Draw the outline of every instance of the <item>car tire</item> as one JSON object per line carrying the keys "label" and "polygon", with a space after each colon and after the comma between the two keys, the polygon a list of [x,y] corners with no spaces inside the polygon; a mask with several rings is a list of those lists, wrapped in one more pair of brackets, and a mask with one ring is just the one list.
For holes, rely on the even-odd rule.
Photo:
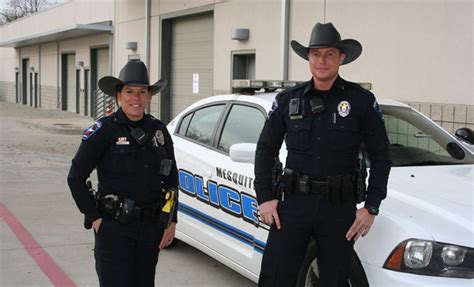
{"label": "car tire", "polygon": [[[319,286],[318,281],[319,281],[318,274],[317,262],[316,253],[317,250],[314,241],[312,241],[309,246],[303,263],[299,274],[296,286],[299,287],[314,287]],[[355,251],[354,251],[351,264],[351,269],[352,269],[349,280],[349,286],[356,287],[367,287],[369,286],[367,278],[365,272],[361,263]]]}

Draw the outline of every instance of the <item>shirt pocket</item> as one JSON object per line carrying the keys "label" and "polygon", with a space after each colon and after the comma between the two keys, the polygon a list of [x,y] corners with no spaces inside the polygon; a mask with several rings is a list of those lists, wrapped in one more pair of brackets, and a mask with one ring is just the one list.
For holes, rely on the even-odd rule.
{"label": "shirt pocket", "polygon": [[305,118],[300,120],[290,120],[287,124],[286,144],[289,150],[293,150],[304,151],[311,149],[311,125],[312,121],[311,118]]}
{"label": "shirt pocket", "polygon": [[115,146],[111,149],[113,168],[113,172],[120,175],[124,175],[135,174],[137,167],[137,153],[135,148],[131,146]]}
{"label": "shirt pocket", "polygon": [[337,151],[356,151],[360,148],[361,138],[360,122],[355,118],[339,118],[336,123],[332,122],[333,121],[329,122],[328,127],[329,144],[331,149]]}

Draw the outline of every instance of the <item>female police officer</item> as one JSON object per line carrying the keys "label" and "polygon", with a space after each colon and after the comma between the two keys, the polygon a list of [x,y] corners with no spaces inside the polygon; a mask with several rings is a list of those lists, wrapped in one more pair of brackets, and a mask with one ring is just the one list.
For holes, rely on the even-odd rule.
{"label": "female police officer", "polygon": [[[98,277],[101,286],[154,286],[154,278],[159,250],[169,245],[174,238],[176,221],[176,210],[172,215],[172,222],[163,220],[163,191],[177,190],[177,172],[172,141],[164,123],[143,112],[151,100],[151,96],[162,90],[166,86],[167,80],[161,80],[152,85],[149,84],[148,71],[143,62],[131,59],[120,72],[119,78],[108,76],[102,78],[99,82],[99,88],[108,95],[115,96],[120,108],[114,113],[97,121],[90,127],[84,131],[82,142],[73,160],[68,177],[68,183],[75,201],[79,209],[92,224],[95,232],[95,245],[94,252]],[[97,196],[91,197],[85,181],[96,167],[99,182]]]}

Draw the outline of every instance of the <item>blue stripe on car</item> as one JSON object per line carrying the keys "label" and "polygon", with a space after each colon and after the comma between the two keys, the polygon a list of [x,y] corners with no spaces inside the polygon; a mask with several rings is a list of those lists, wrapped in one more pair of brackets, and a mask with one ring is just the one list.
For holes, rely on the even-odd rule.
{"label": "blue stripe on car", "polygon": [[236,239],[249,246],[253,247],[253,249],[262,254],[264,250],[266,243],[258,240],[250,234],[225,223],[208,215],[181,202],[178,202],[178,211],[183,213],[223,233],[231,237]]}

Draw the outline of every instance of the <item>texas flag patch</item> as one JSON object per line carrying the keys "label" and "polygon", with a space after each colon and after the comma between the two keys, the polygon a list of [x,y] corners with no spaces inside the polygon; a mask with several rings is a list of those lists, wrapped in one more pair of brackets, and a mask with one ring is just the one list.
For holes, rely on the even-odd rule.
{"label": "texas flag patch", "polygon": [[102,127],[102,123],[99,121],[97,121],[89,127],[83,131],[82,138],[82,140],[86,141],[87,140]]}

